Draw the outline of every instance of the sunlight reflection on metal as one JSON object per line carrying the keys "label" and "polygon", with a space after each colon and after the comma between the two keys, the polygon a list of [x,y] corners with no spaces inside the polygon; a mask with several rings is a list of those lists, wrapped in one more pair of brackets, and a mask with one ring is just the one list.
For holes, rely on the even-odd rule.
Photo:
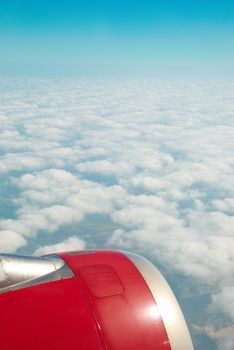
{"label": "sunlight reflection on metal", "polygon": [[135,265],[141,273],[143,277],[147,283],[150,290],[155,300],[157,308],[152,308],[149,313],[153,316],[159,315],[162,319],[168,335],[172,350],[192,350],[194,349],[187,325],[182,312],[178,303],[170,287],[165,279],[158,269],[151,263],[146,259],[136,254],[125,252],[123,252]]}
{"label": "sunlight reflection on metal", "polygon": [[161,314],[159,308],[155,305],[150,306],[147,310],[147,317],[148,317],[152,318],[157,319],[161,318]]}
{"label": "sunlight reflection on metal", "polygon": [[163,320],[167,320],[164,322],[168,323],[172,324],[172,323],[176,322],[176,321],[178,317],[175,312],[175,309],[168,298],[158,298],[157,301],[158,309],[159,309],[162,316]]}

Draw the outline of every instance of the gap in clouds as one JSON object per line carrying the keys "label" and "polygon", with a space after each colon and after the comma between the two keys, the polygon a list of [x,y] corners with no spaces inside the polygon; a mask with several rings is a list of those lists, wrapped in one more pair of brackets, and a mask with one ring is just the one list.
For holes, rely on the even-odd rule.
{"label": "gap in clouds", "polygon": [[67,240],[71,236],[78,236],[90,249],[95,248],[104,248],[108,239],[111,235],[113,231],[119,228],[120,226],[110,220],[109,216],[95,214],[93,215],[86,215],[85,219],[78,223],[72,225],[64,226],[60,227],[55,233],[48,235],[48,231],[43,231],[38,234],[36,239],[29,239],[27,247],[19,248],[17,252],[22,255],[27,254],[33,254],[36,250],[44,247],[45,246],[54,245],[60,242]]}

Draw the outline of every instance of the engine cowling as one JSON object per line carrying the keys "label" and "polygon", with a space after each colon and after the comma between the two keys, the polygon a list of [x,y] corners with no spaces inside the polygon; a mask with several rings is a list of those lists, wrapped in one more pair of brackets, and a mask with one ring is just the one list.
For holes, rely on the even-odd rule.
{"label": "engine cowling", "polygon": [[162,275],[155,266],[141,256],[126,252],[103,250],[84,251],[61,252],[60,254],[41,257],[24,257],[12,255],[0,255],[0,304],[1,316],[0,320],[1,342],[2,349],[17,350],[42,349],[59,350],[66,349],[91,350],[194,350],[186,323],[180,308],[171,289]]}

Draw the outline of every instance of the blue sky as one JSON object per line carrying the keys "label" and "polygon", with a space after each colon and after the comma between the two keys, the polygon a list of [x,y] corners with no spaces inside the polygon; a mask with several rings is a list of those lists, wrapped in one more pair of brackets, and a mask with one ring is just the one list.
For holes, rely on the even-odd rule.
{"label": "blue sky", "polygon": [[234,48],[233,30],[234,26],[234,2],[230,0],[201,0],[191,1],[177,0],[115,1],[57,1],[13,0],[0,2],[0,75],[7,75],[103,77],[109,76],[118,77],[187,77],[229,77],[233,74]]}

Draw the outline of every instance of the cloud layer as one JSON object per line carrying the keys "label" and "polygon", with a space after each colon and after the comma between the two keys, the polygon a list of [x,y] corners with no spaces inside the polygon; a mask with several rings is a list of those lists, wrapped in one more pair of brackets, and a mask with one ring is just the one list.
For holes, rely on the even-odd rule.
{"label": "cloud layer", "polygon": [[[97,218],[104,217],[103,234],[100,238],[98,230],[93,232],[93,245],[134,250],[146,255],[162,266],[166,273],[174,273],[185,277],[191,284],[189,293],[193,296],[193,288],[196,284],[196,291],[211,293],[213,313],[217,316],[221,308],[227,322],[234,322],[233,303],[234,237],[234,202],[233,198],[234,178],[234,159],[233,84],[205,83],[101,82],[7,79],[0,79],[0,156],[1,198],[0,251],[13,252],[19,250],[26,253],[33,253],[29,244],[33,242],[34,251],[38,254],[67,249],[82,249],[90,244],[79,230],[79,225],[91,221],[98,226]],[[208,319],[206,327],[218,327],[214,315],[211,326]],[[232,341],[226,340],[226,349],[231,350]]]}

